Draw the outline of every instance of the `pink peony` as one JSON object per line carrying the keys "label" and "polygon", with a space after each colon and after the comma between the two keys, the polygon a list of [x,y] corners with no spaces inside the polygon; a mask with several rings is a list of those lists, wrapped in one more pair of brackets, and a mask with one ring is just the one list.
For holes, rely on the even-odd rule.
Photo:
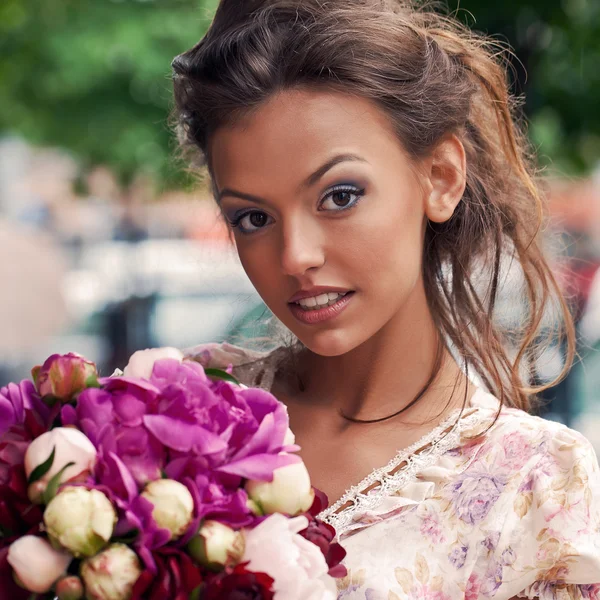
{"label": "pink peony", "polygon": [[[88,438],[81,432],[73,428],[57,427],[35,439],[29,446],[25,454],[24,461],[25,470],[28,478],[35,469],[49,458],[54,450],[54,458],[50,468],[35,484],[41,493],[49,481],[64,468],[61,478],[61,482],[66,482],[80,476],[89,474],[94,467],[97,453],[96,449]],[[70,466],[66,467],[68,463],[74,463]]]}
{"label": "pink peony", "polygon": [[280,514],[273,514],[253,529],[246,532],[246,545],[243,562],[249,561],[248,570],[265,573],[273,578],[274,600],[302,600],[309,597],[313,600],[335,600],[337,596],[335,580],[328,575],[329,568],[320,549],[298,533],[308,527],[308,519],[302,516],[289,519]]}
{"label": "pink peony", "polygon": [[71,353],[64,355],[55,354],[49,357],[42,366],[33,367],[32,373],[37,390],[40,396],[53,396],[63,402],[68,402],[78,393],[87,387],[89,380],[97,378],[97,369],[94,363],[75,353]]}
{"label": "pink peony", "polygon": [[28,535],[17,539],[9,548],[7,559],[22,585],[31,592],[42,593],[48,592],[56,581],[65,573],[73,557],[68,554],[54,549],[47,540],[36,536]]}

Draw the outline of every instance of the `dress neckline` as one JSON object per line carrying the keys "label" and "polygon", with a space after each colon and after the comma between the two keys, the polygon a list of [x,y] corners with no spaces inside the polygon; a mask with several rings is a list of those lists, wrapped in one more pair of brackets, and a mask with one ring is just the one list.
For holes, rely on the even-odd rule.
{"label": "dress neckline", "polygon": [[[347,489],[341,497],[318,515],[320,519],[334,526],[339,539],[340,534],[351,528],[357,516],[375,508],[388,496],[400,490],[415,479],[421,470],[435,464],[445,453],[459,445],[464,431],[468,431],[489,420],[490,413],[495,414],[499,406],[499,401],[494,397],[476,384],[475,390],[465,407],[456,408],[439,424],[412,444],[398,451],[387,464],[376,468],[359,482]],[[248,365],[253,373],[253,385],[257,385],[271,391],[281,354],[282,346],[262,355],[259,360],[250,361]]]}
{"label": "dress neckline", "polygon": [[317,516],[321,519],[335,527],[338,536],[352,525],[356,516],[377,507],[386,497],[403,488],[415,478],[421,470],[436,463],[442,455],[459,445],[463,431],[473,428],[487,419],[478,408],[480,403],[486,405],[485,398],[488,394],[480,388],[476,388],[467,406],[453,410],[443,421],[411,445],[398,451],[386,465],[376,468],[358,483],[352,486],[337,500]]}

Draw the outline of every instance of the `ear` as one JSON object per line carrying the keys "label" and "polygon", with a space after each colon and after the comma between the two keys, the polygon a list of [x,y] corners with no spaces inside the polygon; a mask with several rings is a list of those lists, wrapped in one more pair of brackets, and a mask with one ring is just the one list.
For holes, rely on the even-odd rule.
{"label": "ear", "polygon": [[429,192],[425,198],[425,214],[430,221],[440,223],[448,221],[452,216],[463,195],[466,184],[466,159],[463,145],[456,135],[452,134],[441,141],[432,152],[427,163],[427,176],[429,180]]}

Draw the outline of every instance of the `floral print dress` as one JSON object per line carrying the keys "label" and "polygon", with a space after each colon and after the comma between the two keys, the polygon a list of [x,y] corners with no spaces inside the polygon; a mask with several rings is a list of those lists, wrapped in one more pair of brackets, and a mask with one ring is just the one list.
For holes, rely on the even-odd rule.
{"label": "floral print dress", "polygon": [[[600,600],[600,472],[593,448],[582,435],[559,424],[538,418],[516,409],[503,408],[497,421],[498,400],[479,388],[464,411],[457,411],[412,447],[400,451],[388,464],[373,472],[320,515],[337,528],[339,540],[347,550],[348,577],[338,582],[339,600],[428,600],[537,598],[541,600],[588,599]],[[227,344],[200,346],[187,353],[207,366],[226,368],[231,364],[244,383],[269,388],[274,375],[277,352],[262,356]]]}

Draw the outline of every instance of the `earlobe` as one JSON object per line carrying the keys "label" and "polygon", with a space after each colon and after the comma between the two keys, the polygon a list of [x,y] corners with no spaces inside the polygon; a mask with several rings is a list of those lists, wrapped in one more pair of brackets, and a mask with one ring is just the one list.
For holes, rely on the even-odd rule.
{"label": "earlobe", "polygon": [[456,135],[452,134],[439,143],[432,153],[430,160],[429,179],[431,184],[429,193],[425,199],[425,214],[430,221],[440,223],[448,221],[452,216],[464,193],[466,182],[466,164],[465,151],[463,145]]}

